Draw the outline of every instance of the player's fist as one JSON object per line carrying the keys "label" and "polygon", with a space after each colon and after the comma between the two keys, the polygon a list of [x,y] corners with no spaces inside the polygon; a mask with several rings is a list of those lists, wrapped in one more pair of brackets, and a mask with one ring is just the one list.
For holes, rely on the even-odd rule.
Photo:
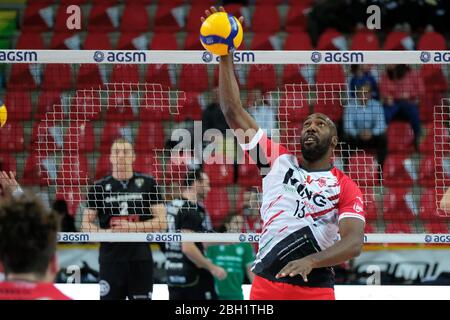
{"label": "player's fist", "polygon": [[220,280],[224,280],[227,276],[227,272],[222,268],[218,266],[214,265],[213,265],[210,270],[211,274],[215,277]]}

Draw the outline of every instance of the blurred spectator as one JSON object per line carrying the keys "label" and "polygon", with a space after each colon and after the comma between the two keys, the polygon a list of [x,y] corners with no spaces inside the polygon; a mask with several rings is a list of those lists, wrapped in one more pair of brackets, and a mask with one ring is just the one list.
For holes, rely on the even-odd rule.
{"label": "blurred spectator", "polygon": [[270,138],[274,132],[277,128],[277,111],[275,107],[271,105],[271,100],[269,92],[263,96],[260,90],[254,90],[250,95],[248,102],[249,106],[247,110],[250,115],[254,118],[256,122],[267,134]]}
{"label": "blurred spectator", "polygon": [[211,102],[206,108],[203,113],[202,120],[203,128],[203,132],[209,129],[216,129],[220,130],[224,135],[227,129],[229,129],[229,127],[220,108],[218,101],[218,93],[217,89],[213,89],[213,97]]}
{"label": "blurred spectator", "polygon": [[[244,284],[245,275],[252,283],[254,276],[251,266],[255,259],[255,255],[251,243],[235,243],[226,245],[215,245],[207,247],[207,256],[214,264],[223,268],[227,273],[227,277],[222,280],[215,278],[215,285],[218,296],[220,300],[243,300],[242,284]],[[243,227],[244,218],[240,215],[235,213],[230,213],[224,220],[218,232],[227,232],[240,233]]]}
{"label": "blurred spectator", "polygon": [[61,218],[61,232],[77,232],[75,225],[75,221],[73,216],[69,214],[69,213],[66,200],[56,200],[53,204],[53,210],[59,214]]}
{"label": "blurred spectator", "polygon": [[387,154],[387,148],[386,125],[383,108],[380,102],[372,98],[371,87],[371,83],[369,82],[359,84],[356,88],[356,98],[350,99],[349,104],[345,107],[343,116],[345,141],[353,148],[375,148],[378,162],[382,167]]}
{"label": "blurred spectator", "polygon": [[385,72],[382,76],[380,82],[380,93],[384,106],[385,119],[388,125],[392,120],[397,119],[408,120],[412,127],[415,137],[415,146],[417,150],[419,141],[421,128],[419,116],[418,101],[421,96],[423,96],[425,90],[423,82],[417,71],[411,70],[409,66],[401,64],[402,65],[388,65]]}
{"label": "blurred spectator", "polygon": [[[379,100],[379,91],[378,87],[377,82],[374,76],[372,75],[370,65],[358,65],[354,64],[356,65],[351,65],[350,71],[352,76],[351,77],[349,85],[352,92],[355,88],[360,87],[366,84],[370,85],[371,98],[374,99]],[[353,92],[352,94],[353,98],[355,96]]]}

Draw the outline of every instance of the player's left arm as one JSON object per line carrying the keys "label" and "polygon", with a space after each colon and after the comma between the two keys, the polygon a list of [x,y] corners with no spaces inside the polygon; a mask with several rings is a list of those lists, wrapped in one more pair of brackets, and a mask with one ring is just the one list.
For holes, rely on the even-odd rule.
{"label": "player's left arm", "polygon": [[442,198],[440,202],[440,208],[445,211],[450,211],[450,188],[448,188],[448,189]]}
{"label": "player's left arm", "polygon": [[328,267],[340,264],[360,255],[364,242],[364,230],[365,224],[364,211],[361,192],[354,182],[346,180],[341,187],[341,193],[339,203],[339,226],[340,240],[330,247],[317,253],[309,255],[300,259],[289,262],[276,276],[278,278],[289,276],[291,277],[301,275],[306,282],[307,276],[314,268]]}

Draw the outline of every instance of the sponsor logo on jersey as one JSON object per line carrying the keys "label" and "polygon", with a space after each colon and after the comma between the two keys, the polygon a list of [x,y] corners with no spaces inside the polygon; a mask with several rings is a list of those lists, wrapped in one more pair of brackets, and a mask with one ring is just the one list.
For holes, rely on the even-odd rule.
{"label": "sponsor logo on jersey", "polygon": [[141,188],[142,187],[144,183],[144,179],[143,178],[139,178],[135,180],[135,183],[138,188]]}

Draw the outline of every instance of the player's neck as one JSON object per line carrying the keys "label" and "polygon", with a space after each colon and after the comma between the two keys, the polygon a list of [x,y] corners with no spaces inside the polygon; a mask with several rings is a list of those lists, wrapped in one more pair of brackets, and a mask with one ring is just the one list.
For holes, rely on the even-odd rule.
{"label": "player's neck", "polygon": [[133,171],[132,168],[127,168],[129,169],[121,170],[114,170],[113,168],[112,176],[114,179],[119,180],[127,180],[131,179],[133,175]]}
{"label": "player's neck", "polygon": [[309,171],[314,171],[329,170],[332,165],[330,159],[329,161],[328,157],[324,159],[320,159],[316,161],[310,162],[306,160],[302,157],[301,162],[301,166],[305,169]]}
{"label": "player's neck", "polygon": [[198,198],[196,194],[192,189],[193,188],[187,188],[189,189],[185,189],[182,193],[183,198],[184,198],[190,201],[195,202],[199,199]]}

